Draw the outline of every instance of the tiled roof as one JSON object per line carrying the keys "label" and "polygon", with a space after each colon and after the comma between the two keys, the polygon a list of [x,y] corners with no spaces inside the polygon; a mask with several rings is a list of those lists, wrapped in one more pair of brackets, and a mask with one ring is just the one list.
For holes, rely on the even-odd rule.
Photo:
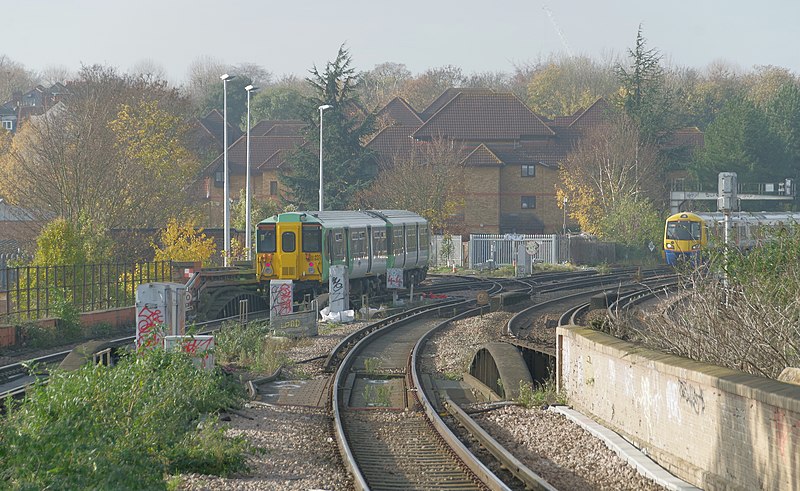
{"label": "tiled roof", "polygon": [[574,119],[568,126],[581,128],[592,127],[608,122],[609,116],[609,112],[613,110],[606,100],[602,98],[599,98],[591,105],[579,114],[577,113],[569,117],[574,117]]}
{"label": "tiled roof", "polygon": [[481,88],[450,88],[446,90],[427,107],[418,114],[423,121],[426,121],[460,93],[481,94],[490,94],[495,92],[491,89]]}
{"label": "tiled roof", "polygon": [[377,118],[386,117],[391,120],[396,124],[402,126],[411,126],[418,128],[423,122],[415,110],[410,105],[407,101],[399,97],[395,97],[384,106],[377,114]]}
{"label": "tiled roof", "polygon": [[416,139],[425,139],[444,137],[464,141],[516,140],[521,138],[535,136],[551,136],[555,134],[546,124],[512,93],[474,92],[460,92],[422,125],[413,135]]}
{"label": "tiled roof", "polygon": [[[251,164],[251,170],[257,170],[278,151],[292,149],[303,143],[303,138],[295,136],[251,136],[250,140]],[[247,142],[246,136],[241,136],[228,150],[228,159],[229,173],[243,174],[246,172]],[[205,168],[206,173],[211,173],[224,165],[224,154],[221,154]]]}
{"label": "tiled roof", "polygon": [[[213,109],[203,117],[198,119],[199,123],[211,134],[218,144],[222,144],[224,137],[224,117],[217,109]],[[235,142],[242,134],[241,130],[237,127],[231,124],[231,121],[228,121],[228,136],[229,142]]]}
{"label": "tiled roof", "polygon": [[35,220],[32,214],[26,209],[19,207],[10,205],[3,201],[0,201],[0,221],[31,221]]}
{"label": "tiled roof", "polygon": [[462,165],[466,167],[497,167],[501,166],[505,163],[485,145],[481,144],[471,152],[467,156],[462,162]]}
{"label": "tiled roof", "polygon": [[682,147],[701,148],[704,146],[704,133],[696,127],[686,127],[675,131],[663,146],[665,148],[675,148]]}
{"label": "tiled roof", "polygon": [[385,161],[389,161],[397,157],[401,157],[409,155],[414,145],[414,141],[410,135],[414,131],[415,127],[399,126],[388,126],[380,131],[367,143],[366,148],[375,152],[379,158]]}
{"label": "tiled roof", "polygon": [[261,120],[253,126],[252,125],[250,130],[251,136],[264,136],[268,135],[275,136],[295,136],[300,134],[300,130],[306,126],[305,122],[298,120]]}
{"label": "tiled roof", "polygon": [[495,155],[506,165],[537,164],[552,168],[557,168],[561,157],[558,152],[558,146],[552,143],[543,144],[527,142],[523,145],[499,144],[486,144],[487,148]]}

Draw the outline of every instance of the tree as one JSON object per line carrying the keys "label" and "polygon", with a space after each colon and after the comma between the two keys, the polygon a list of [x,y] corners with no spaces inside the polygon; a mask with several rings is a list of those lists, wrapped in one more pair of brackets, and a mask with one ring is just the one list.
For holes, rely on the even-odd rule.
{"label": "tree", "polygon": [[308,143],[294,151],[287,159],[291,169],[282,171],[279,178],[291,192],[288,201],[302,209],[314,209],[318,199],[319,167],[319,113],[316,109],[323,104],[332,106],[324,114],[323,133],[322,137],[324,170],[324,194],[325,208],[331,210],[346,209],[354,198],[369,185],[375,173],[374,163],[369,152],[362,147],[362,141],[374,131],[374,116],[364,111],[355,91],[359,79],[351,65],[351,56],[343,44],[339,50],[335,61],[328,62],[323,73],[314,66],[307,81],[315,93],[308,101],[309,111],[305,118],[308,124],[304,135]]}
{"label": "tree", "polygon": [[674,116],[673,102],[673,96],[664,86],[664,71],[660,64],[661,56],[657,49],[653,48],[647,49],[640,24],[638,31],[634,48],[627,50],[631,64],[627,67],[617,63],[616,70],[620,87],[617,103],[624,111],[639,126],[642,139],[650,141],[660,143],[665,141],[677,126]]}
{"label": "tree", "polygon": [[566,57],[552,60],[545,66],[534,73],[528,86],[527,102],[530,108],[536,113],[549,118],[560,116],[570,115],[581,109],[585,109],[601,97],[609,97],[613,94],[616,87],[616,80],[613,69],[609,64],[604,65],[585,57]]}
{"label": "tree", "polygon": [[[284,86],[274,86],[261,90],[251,97],[251,125],[264,119],[271,120],[301,120],[306,118],[309,112],[315,110],[309,107],[306,97],[295,88]],[[242,121],[241,128],[245,131],[247,124],[247,115],[245,111]]]}
{"label": "tree", "polygon": [[[230,124],[234,124],[245,119],[246,114],[247,94],[245,87],[252,84],[252,80],[248,77],[244,75],[236,75],[236,77],[227,83],[227,117]],[[224,90],[223,82],[217,77],[217,84],[210,86],[204,100],[201,105],[201,113],[204,114],[214,109],[218,110],[222,113],[224,106]]]}
{"label": "tree", "polygon": [[406,83],[403,91],[407,100],[413,107],[421,109],[426,107],[431,103],[447,89],[450,88],[463,86],[466,80],[460,67],[449,65],[441,67],[429,69]]}
{"label": "tree", "polygon": [[786,150],[780,139],[771,129],[765,113],[757,108],[753,102],[739,97],[728,102],[708,129],[705,135],[705,144],[691,170],[701,181],[711,183],[716,182],[718,173],[724,171],[737,172],[740,182],[769,182],[785,178],[788,166]]}
{"label": "tree", "polygon": [[787,158],[784,177],[800,177],[800,83],[785,83],[778,91],[773,98],[766,103],[765,111],[771,130],[780,140],[785,150]]}
{"label": "tree", "polygon": [[202,228],[197,228],[191,219],[182,223],[173,218],[169,220],[166,227],[160,235],[159,244],[153,243],[155,261],[207,262],[217,250],[213,238],[206,237]]}
{"label": "tree", "polygon": [[222,84],[219,77],[224,73],[231,71],[231,66],[219,60],[206,55],[197,58],[190,63],[187,72],[187,84],[185,89],[188,96],[199,114],[205,107],[205,102],[208,98],[212,88]]}
{"label": "tree", "polygon": [[0,104],[10,100],[14,92],[22,92],[30,90],[36,85],[37,79],[34,73],[26,69],[23,64],[13,61],[5,55],[0,55]]}
{"label": "tree", "polygon": [[[565,195],[569,201],[570,217],[578,221],[583,231],[605,237],[612,237],[625,243],[637,243],[640,229],[620,228],[616,217],[621,213],[627,213],[637,208],[643,213],[658,208],[653,205],[663,199],[664,194],[661,159],[653,142],[643,141],[636,123],[624,114],[610,120],[610,124],[590,129],[572,150],[559,169],[560,183],[557,193],[559,203]],[[625,215],[628,221],[637,219],[638,213]]]}
{"label": "tree", "polygon": [[408,81],[412,79],[412,75],[404,63],[385,62],[375,65],[374,69],[360,73],[359,96],[366,107],[374,109],[382,107],[395,97],[403,95],[403,88]]}
{"label": "tree", "polygon": [[82,220],[102,228],[163,225],[169,217],[182,215],[190,203],[188,183],[192,180],[199,164],[184,148],[186,104],[183,99],[163,82],[116,74],[114,69],[96,66],[83,68],[79,79],[68,84],[72,96],[40,117],[32,118],[15,136],[11,150],[0,162],[0,192],[12,202],[23,205],[44,220],[61,217],[72,223]]}
{"label": "tree", "polygon": [[431,230],[437,233],[445,233],[455,214],[463,205],[464,168],[461,164],[464,156],[460,148],[453,146],[449,140],[435,139],[433,141],[414,147],[410,155],[396,157],[383,164],[380,173],[361,204],[363,208],[405,209],[418,213],[429,221]]}

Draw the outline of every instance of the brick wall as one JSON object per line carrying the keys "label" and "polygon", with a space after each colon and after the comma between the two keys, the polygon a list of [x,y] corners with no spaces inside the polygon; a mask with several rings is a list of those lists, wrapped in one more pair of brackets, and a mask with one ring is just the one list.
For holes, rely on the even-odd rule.
{"label": "brick wall", "polygon": [[800,489],[800,387],[645,349],[593,330],[577,327],[558,327],[557,374],[559,390],[567,396],[571,405],[631,440],[667,469],[697,486],[707,489]]}
{"label": "brick wall", "polygon": [[465,228],[473,233],[481,233],[494,234],[499,233],[499,203],[500,167],[469,167],[467,171],[465,182],[464,213],[465,221]]}

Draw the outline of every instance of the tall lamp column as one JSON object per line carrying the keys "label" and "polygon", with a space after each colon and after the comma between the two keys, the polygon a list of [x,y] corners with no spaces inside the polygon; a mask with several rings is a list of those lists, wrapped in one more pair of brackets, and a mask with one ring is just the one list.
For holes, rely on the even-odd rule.
{"label": "tall lamp column", "polygon": [[247,94],[247,120],[246,149],[246,201],[245,205],[246,211],[245,213],[246,217],[245,225],[246,241],[245,245],[246,249],[246,257],[248,261],[252,259],[252,240],[251,217],[251,189],[250,176],[251,172],[250,149],[250,94],[258,89],[251,84],[245,87]]}
{"label": "tall lamp column", "polygon": [[322,128],[322,121],[323,111],[332,107],[331,105],[322,105],[318,107],[319,113],[319,125],[320,129],[319,154],[320,167],[319,184],[319,211],[323,211],[323,154],[322,152],[323,148],[322,139],[323,135]]}
{"label": "tall lamp column", "polygon": [[235,76],[226,73],[219,77],[223,82],[223,123],[224,155],[223,197],[224,213],[224,266],[229,266],[230,258],[230,214],[229,191],[229,179],[228,148],[229,144],[228,137],[227,112],[227,82],[235,78]]}

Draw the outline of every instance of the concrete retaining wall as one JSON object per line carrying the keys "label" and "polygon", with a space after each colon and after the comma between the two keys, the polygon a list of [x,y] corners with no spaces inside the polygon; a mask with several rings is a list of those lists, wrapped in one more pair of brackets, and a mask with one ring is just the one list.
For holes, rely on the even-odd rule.
{"label": "concrete retaining wall", "polygon": [[800,386],[780,382],[648,350],[593,330],[577,327],[559,327],[557,342],[557,381],[559,390],[565,393],[571,405],[627,438],[666,468],[686,480],[705,489],[762,489],[777,490],[800,489]]}

